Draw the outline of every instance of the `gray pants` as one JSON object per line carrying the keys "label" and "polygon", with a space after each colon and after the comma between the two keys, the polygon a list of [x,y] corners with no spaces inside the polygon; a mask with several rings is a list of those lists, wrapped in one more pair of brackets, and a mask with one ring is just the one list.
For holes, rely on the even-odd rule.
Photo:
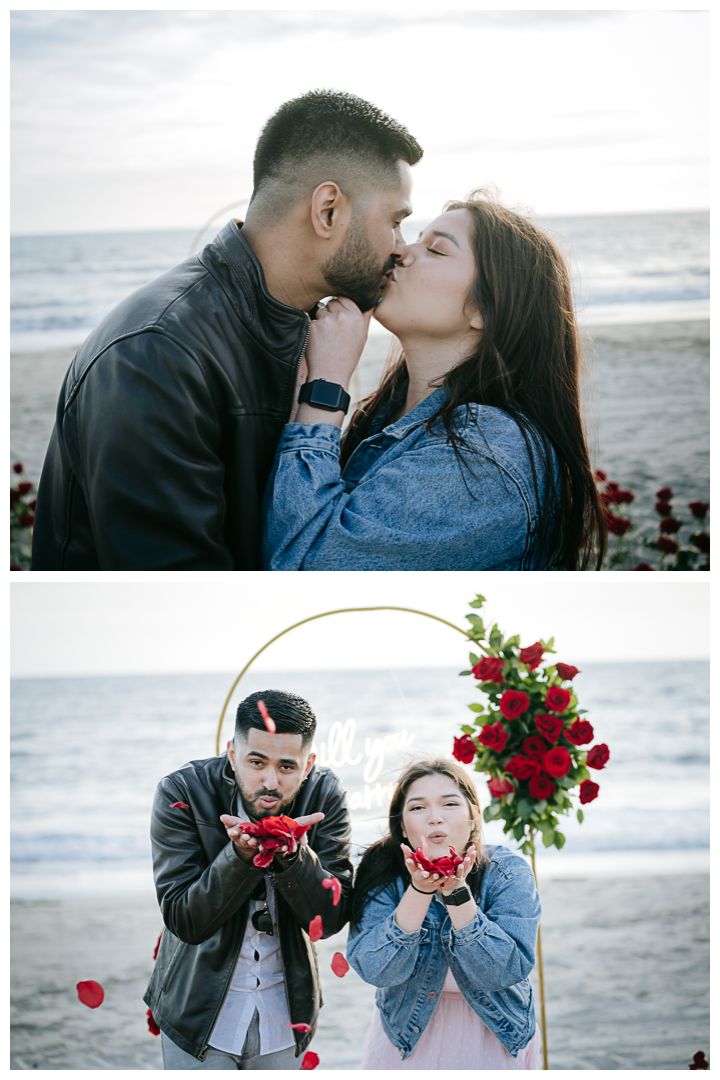
{"label": "gray pants", "polygon": [[161,1032],[164,1070],[206,1069],[217,1070],[247,1069],[252,1070],[283,1070],[299,1069],[303,1057],[295,1057],[295,1046],[265,1055],[260,1054],[259,1015],[256,1009],[249,1027],[241,1054],[232,1054],[209,1047],[204,1061],[199,1060],[176,1045],[165,1033]]}

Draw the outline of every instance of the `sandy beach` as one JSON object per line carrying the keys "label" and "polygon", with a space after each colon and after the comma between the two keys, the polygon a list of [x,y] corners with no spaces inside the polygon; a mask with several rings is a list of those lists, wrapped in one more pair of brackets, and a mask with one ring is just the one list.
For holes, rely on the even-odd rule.
{"label": "sandy beach", "polygon": [[[698,1048],[710,1056],[708,971],[709,879],[702,873],[648,877],[594,877],[541,881],[549,1057],[550,1069],[686,1069]],[[152,953],[162,922],[152,895],[125,898],[81,897],[72,900],[16,901],[12,904],[11,1069],[162,1069],[159,1039],[148,1034],[142,997],[152,966]],[[352,970],[341,980],[329,970],[333,952],[344,949],[345,933],[317,944],[325,1003],[312,1049],[319,1054],[321,1071],[359,1069],[365,1033],[373,1010],[373,991]],[[92,1011],[77,1001],[75,983],[91,978],[105,986],[105,1003]]]}

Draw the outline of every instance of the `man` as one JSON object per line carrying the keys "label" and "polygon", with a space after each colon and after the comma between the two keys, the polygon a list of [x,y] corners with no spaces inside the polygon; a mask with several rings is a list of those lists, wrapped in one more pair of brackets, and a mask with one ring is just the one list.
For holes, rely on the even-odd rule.
{"label": "man", "polygon": [[[342,92],[314,91],[281,106],[263,128],[254,156],[254,190],[245,223],[231,221],[203,251],[131,295],[108,315],[83,343],[67,373],[41,478],[36,510],[32,570],[260,570],[259,505],[282,429],[293,414],[303,376],[301,365],[313,309],[324,296],[344,295],[366,312],[378,302],[386,276],[407,251],[400,225],[410,211],[411,166],[422,157],[422,148],[402,126],[366,101]],[[308,392],[315,395],[328,386],[317,380]]]}
{"label": "man", "polygon": [[[238,706],[234,739],[228,743],[226,756],[191,762],[160,782],[155,796],[151,828],[155,883],[165,925],[154,971],[144,998],[161,1030],[164,1069],[295,1069],[315,1032],[321,996],[315,951],[307,935],[311,919],[321,916],[324,938],[334,935],[348,920],[352,871],[349,855],[350,826],[344,791],[330,769],[316,767],[312,744],[316,721],[309,704],[295,695],[273,690],[251,695]],[[241,829],[243,823],[284,814],[312,827],[296,852],[279,851],[265,871],[253,865],[259,842]],[[338,904],[322,882],[334,876],[343,886]],[[267,731],[256,702],[263,700],[277,731]],[[289,1024],[310,1025],[311,1031],[298,1031]]]}

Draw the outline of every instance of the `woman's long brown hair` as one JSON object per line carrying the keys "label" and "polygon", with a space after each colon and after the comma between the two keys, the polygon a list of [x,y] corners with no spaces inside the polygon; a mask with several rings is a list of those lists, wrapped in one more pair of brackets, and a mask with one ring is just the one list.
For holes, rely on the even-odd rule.
{"label": "woman's long brown hair", "polygon": [[[477,350],[450,370],[436,385],[445,387],[446,399],[425,425],[431,431],[442,425],[463,469],[472,450],[461,432],[470,410],[460,408],[475,403],[502,409],[520,426],[532,466],[539,521],[535,542],[536,557],[542,565],[565,570],[601,569],[607,538],[604,510],[599,500],[583,425],[580,398],[581,346],[573,306],[570,279],[564,257],[552,239],[527,218],[508,209],[478,189],[464,201],[447,202],[444,211],[463,209],[471,215],[476,275],[466,302],[480,312],[484,326]],[[405,359],[401,354],[388,368],[378,389],[358,405],[342,441],[341,462],[343,467],[356,447],[370,434],[378,412],[387,409],[387,423],[404,404],[408,377]]]}

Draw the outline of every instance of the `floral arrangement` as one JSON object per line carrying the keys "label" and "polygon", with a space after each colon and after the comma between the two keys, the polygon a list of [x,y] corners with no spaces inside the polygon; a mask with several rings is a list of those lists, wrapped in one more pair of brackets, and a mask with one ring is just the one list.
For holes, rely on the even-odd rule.
{"label": "floral arrangement", "polygon": [[[566,838],[558,829],[559,817],[573,810],[571,795],[578,794],[581,806],[596,800],[600,789],[588,770],[601,771],[607,763],[611,752],[604,742],[585,749],[594,739],[593,726],[584,717],[571,684],[579,669],[569,664],[543,662],[545,657],[554,653],[552,639],[521,648],[519,634],[505,640],[496,624],[487,632],[480,616],[470,613],[468,638],[479,645],[485,655],[470,654],[471,668],[460,675],[474,675],[487,703],[473,702],[468,707],[477,716],[473,724],[462,725],[463,736],[454,740],[453,757],[466,764],[475,763],[475,770],[489,774],[488,787],[493,800],[484,811],[484,821],[504,819],[504,833],[511,833],[525,854],[534,855],[534,832],[540,832],[545,846],[563,847]],[[470,606],[478,610],[483,606],[484,597],[478,595]],[[583,822],[583,809],[577,808],[577,820]]]}
{"label": "floral arrangement", "polygon": [[[11,483],[10,494],[10,570],[19,571],[30,569],[32,539],[32,528],[34,523],[37,494],[34,484],[27,480],[18,480],[15,484]],[[17,477],[24,475],[24,465],[20,462],[15,462],[12,467],[13,474]]]}
{"label": "floral arrangement", "polygon": [[[691,530],[684,542],[679,535],[687,524],[675,514],[672,503],[674,493],[670,487],[663,487],[656,492],[655,512],[660,518],[657,536],[643,536],[630,517],[617,513],[612,508],[632,504],[636,494],[607,479],[607,475],[598,469],[594,475],[599,484],[605,484],[598,494],[606,509],[606,517],[610,541],[607,563],[613,569],[644,571],[663,570],[710,570],[710,540],[707,518],[710,504],[697,500],[689,503],[688,507],[693,519],[687,525]],[[657,565],[642,561],[633,566],[628,565],[636,559],[635,550],[638,544],[649,552]]]}

